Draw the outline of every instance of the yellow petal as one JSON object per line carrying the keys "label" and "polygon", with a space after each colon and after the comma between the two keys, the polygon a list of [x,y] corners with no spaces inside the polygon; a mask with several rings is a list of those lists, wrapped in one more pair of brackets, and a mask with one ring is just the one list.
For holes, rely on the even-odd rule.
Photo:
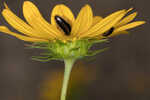
{"label": "yellow petal", "polygon": [[133,10],[132,6],[131,9],[130,7],[127,11],[127,13]]}
{"label": "yellow petal", "polygon": [[10,25],[17,30],[22,33],[29,36],[34,37],[42,38],[46,38],[47,37],[43,35],[39,35],[37,31],[33,30],[31,27],[18,17],[9,9],[4,9],[2,12],[2,14],[3,16]]}
{"label": "yellow petal", "polygon": [[88,32],[84,33],[81,37],[84,37],[89,35],[92,36],[99,35],[105,32],[115,25],[116,23],[117,22],[124,16],[126,12],[124,11],[126,10],[122,10],[118,11],[110,15],[102,20],[91,28]]}
{"label": "yellow petal", "polygon": [[102,20],[103,18],[99,16],[94,16],[93,21],[93,25],[92,23],[93,26]]}
{"label": "yellow petal", "polygon": [[76,35],[78,34],[81,35],[79,34],[89,29],[91,26],[93,22],[93,13],[91,7],[88,5],[87,5],[83,7],[80,11],[77,17],[77,18],[74,23],[72,29],[71,34]]}
{"label": "yellow petal", "polygon": [[118,32],[122,31],[136,27],[145,23],[145,21],[138,21],[131,23],[118,28],[113,32]]}
{"label": "yellow petal", "polygon": [[8,34],[14,36],[19,39],[30,42],[48,42],[48,40],[41,39],[28,37],[26,36],[20,35],[16,33],[10,31],[7,27],[3,26],[0,26],[0,32],[3,32]]}
{"label": "yellow petal", "polygon": [[114,32],[110,35],[107,37],[111,37],[121,34],[129,34],[129,32],[127,31],[121,31],[119,32]]}
{"label": "yellow petal", "polygon": [[64,4],[61,4],[57,5],[53,8],[51,16],[51,21],[52,25],[56,25],[55,18],[54,18],[56,15],[61,17],[71,25],[72,25],[75,19],[73,14],[71,10],[66,6]]}
{"label": "yellow petal", "polygon": [[7,9],[9,9],[8,5],[4,2],[4,7]]}
{"label": "yellow petal", "polygon": [[60,36],[63,34],[59,33],[61,32],[57,30],[57,28],[51,25],[43,18],[38,9],[33,3],[29,1],[25,1],[23,5],[23,12],[24,16],[27,21],[32,27],[40,32],[45,34],[48,35],[50,36],[48,37],[55,37],[55,38]]}
{"label": "yellow petal", "polygon": [[115,26],[115,27],[119,27],[124,25],[130,22],[137,16],[137,12],[133,13],[129,15],[122,20],[116,25]]}

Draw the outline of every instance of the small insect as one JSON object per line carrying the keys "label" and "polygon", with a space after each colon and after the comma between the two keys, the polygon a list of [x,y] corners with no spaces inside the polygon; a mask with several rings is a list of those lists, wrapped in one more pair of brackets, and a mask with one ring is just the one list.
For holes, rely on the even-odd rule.
{"label": "small insect", "polygon": [[56,15],[55,18],[55,20],[59,27],[64,31],[65,35],[70,35],[71,30],[71,26],[61,17]]}
{"label": "small insect", "polygon": [[102,35],[106,37],[112,34],[115,28],[113,26],[112,28],[108,30],[109,31],[105,33]]}

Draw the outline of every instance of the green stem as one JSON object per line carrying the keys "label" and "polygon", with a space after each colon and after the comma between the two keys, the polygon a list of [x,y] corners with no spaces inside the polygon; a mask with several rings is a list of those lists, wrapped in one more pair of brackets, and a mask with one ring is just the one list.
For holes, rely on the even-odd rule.
{"label": "green stem", "polygon": [[74,63],[76,61],[73,59],[65,59],[64,61],[65,65],[64,78],[62,88],[61,95],[61,99],[59,100],[66,100],[67,90],[69,80],[71,71]]}

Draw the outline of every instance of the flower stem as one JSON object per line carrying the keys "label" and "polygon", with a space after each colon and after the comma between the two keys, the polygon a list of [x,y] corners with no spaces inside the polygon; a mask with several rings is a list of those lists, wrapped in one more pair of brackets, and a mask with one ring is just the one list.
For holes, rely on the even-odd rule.
{"label": "flower stem", "polygon": [[63,83],[61,93],[61,99],[59,100],[66,100],[67,90],[69,80],[71,71],[74,63],[75,61],[75,59],[65,59],[64,62],[65,66],[64,75]]}

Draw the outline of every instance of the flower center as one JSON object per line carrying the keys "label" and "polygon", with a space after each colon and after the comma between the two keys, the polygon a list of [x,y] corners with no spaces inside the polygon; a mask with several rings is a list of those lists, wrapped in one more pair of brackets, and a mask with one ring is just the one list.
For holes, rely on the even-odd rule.
{"label": "flower center", "polygon": [[55,18],[55,20],[58,26],[64,31],[65,35],[70,35],[71,29],[70,23],[69,25],[64,19],[59,16],[56,15]]}
{"label": "flower center", "polygon": [[103,36],[107,36],[106,37],[112,34],[115,28],[113,26],[112,28],[108,30],[108,31],[103,34]]}

